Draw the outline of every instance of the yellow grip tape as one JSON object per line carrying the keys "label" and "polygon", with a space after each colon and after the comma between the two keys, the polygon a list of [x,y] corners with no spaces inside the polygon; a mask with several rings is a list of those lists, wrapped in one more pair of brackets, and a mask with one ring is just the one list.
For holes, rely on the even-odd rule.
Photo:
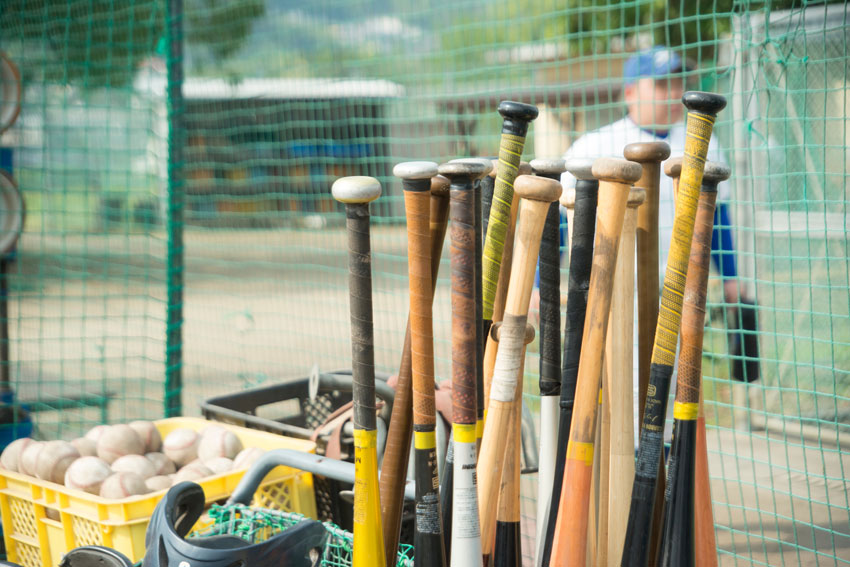
{"label": "yellow grip tape", "polygon": [[455,442],[462,443],[475,443],[476,441],[477,424],[453,424],[453,438]]}
{"label": "yellow grip tape", "polygon": [[354,442],[355,448],[368,449],[377,447],[377,431],[373,430],[354,429]]}
{"label": "yellow grip tape", "polygon": [[697,403],[690,403],[674,402],[674,419],[678,420],[691,421],[696,420],[698,416],[699,404]]}
{"label": "yellow grip tape", "polygon": [[582,461],[587,466],[593,466],[594,445],[591,443],[570,441],[568,445],[567,458],[569,460],[575,460]]}
{"label": "yellow grip tape", "polygon": [[427,450],[436,448],[436,436],[434,431],[414,431],[414,443],[416,449],[420,449]]}
{"label": "yellow grip tape", "polygon": [[[378,478],[377,453],[375,446],[376,432],[369,430],[355,430],[355,477],[353,526],[354,538],[357,542],[353,549],[352,567],[372,567],[376,565],[384,565],[385,561]],[[364,441],[372,444],[367,447],[357,444]]]}

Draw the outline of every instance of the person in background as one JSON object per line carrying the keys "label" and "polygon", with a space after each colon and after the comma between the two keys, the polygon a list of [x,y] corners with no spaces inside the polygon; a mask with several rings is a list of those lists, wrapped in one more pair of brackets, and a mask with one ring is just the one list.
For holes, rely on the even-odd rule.
{"label": "person in background", "polygon": [[[576,140],[565,153],[564,158],[581,157],[622,156],[623,149],[628,143],[663,141],[671,146],[671,157],[683,156],[685,141],[684,107],[680,101],[685,90],[685,75],[689,70],[679,55],[666,47],[656,47],[636,53],[628,59],[623,70],[623,98],[627,113],[622,119],[585,134]],[[728,181],[719,184],[712,242],[712,261],[722,280],[728,327],[732,377],[736,380],[749,383],[758,380],[760,375],[758,354],[756,306],[745,285],[739,281],[729,211],[730,190]],[[660,187],[659,218],[659,269],[662,282],[670,246],[674,213],[673,182],[662,173]],[[722,149],[716,138],[711,136],[707,160],[726,163]],[[575,187],[575,178],[567,172],[562,177],[563,187]],[[735,388],[739,393],[732,402],[739,407],[747,407],[747,400],[740,396],[741,388]],[[637,401],[637,356],[635,356],[634,396]],[[751,396],[756,395],[756,389],[748,388]]]}

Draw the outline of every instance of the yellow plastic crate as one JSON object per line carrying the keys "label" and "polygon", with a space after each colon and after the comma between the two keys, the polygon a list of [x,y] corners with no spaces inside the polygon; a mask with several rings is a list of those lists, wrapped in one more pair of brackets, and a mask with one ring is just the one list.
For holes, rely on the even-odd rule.
{"label": "yellow plastic crate", "polygon": [[[55,567],[67,551],[83,545],[102,545],[118,550],[134,561],[142,560],[145,551],[144,540],[149,519],[166,490],[140,496],[117,500],[107,499],[21,474],[0,469],[0,511],[8,560],[29,567]],[[286,467],[276,467],[265,479],[256,493],[252,505],[284,511],[296,512],[312,518],[316,517],[312,474]],[[282,448],[314,453],[316,445],[312,442],[216,422],[215,425],[231,430],[239,437],[245,447],[256,447],[267,450]],[[203,487],[208,504],[226,499],[236,487],[247,469],[242,469],[209,477],[198,483]],[[199,431],[212,423],[199,418],[174,418],[157,421],[156,425],[163,438],[174,429],[185,427]]]}

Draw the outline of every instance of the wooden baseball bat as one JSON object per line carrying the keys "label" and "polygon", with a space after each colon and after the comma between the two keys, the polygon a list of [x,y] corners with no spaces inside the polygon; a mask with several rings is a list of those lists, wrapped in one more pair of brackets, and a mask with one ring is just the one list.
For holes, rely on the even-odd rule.
{"label": "wooden baseball bat", "polygon": [[606,538],[600,537],[600,551],[599,564],[607,566],[612,558],[618,558],[625,538],[626,517],[622,510],[624,502],[630,502],[631,490],[634,473],[634,395],[633,381],[634,367],[633,349],[634,345],[635,243],[638,212],[645,202],[646,191],[636,185],[630,190],[617,260],[606,348],[606,381],[604,385],[603,404],[609,399],[608,413],[610,417],[607,498]]}
{"label": "wooden baseball bat", "polygon": [[404,180],[404,192],[408,234],[408,253],[413,394],[414,468],[416,484],[416,523],[414,538],[418,564],[424,567],[444,567],[446,563],[441,523],[438,466],[436,450],[436,422],[432,308],[433,293],[431,289],[432,282],[429,226],[430,222],[430,178],[437,174],[437,166],[431,162],[407,162],[394,167],[394,174]]}
{"label": "wooden baseball bat", "polygon": [[[669,488],[666,492],[663,535],[661,541],[659,565],[665,566],[695,566],[696,556],[695,539],[695,475],[697,422],[701,384],[702,348],[704,334],[706,298],[711,257],[711,244],[718,183],[728,178],[731,173],[727,165],[709,162],[705,164],[697,208],[681,317],[681,351],[679,357],[676,398],[674,404],[674,433],[669,462]],[[716,557],[716,549],[710,553]]]}
{"label": "wooden baseball bat", "polygon": [[[522,397],[524,366],[527,345],[533,341],[535,334],[533,326],[526,323],[525,347],[522,352],[522,360],[517,378],[517,389],[514,399],[509,434],[506,448],[505,463],[499,496],[499,507],[497,517],[493,555],[493,567],[520,567],[522,563],[520,490],[522,443],[521,439]],[[497,323],[492,329],[494,338],[498,343],[501,323]]]}
{"label": "wooden baseball bat", "polygon": [[[490,319],[484,319],[484,329],[486,330],[483,367],[484,377],[484,409],[485,423],[490,398],[489,394],[498,348],[498,343],[494,341],[489,329],[494,322],[502,322],[510,277],[514,242],[514,234],[519,206],[519,199],[513,197],[506,234],[499,274],[499,282],[496,288],[496,293],[493,303],[493,312]],[[519,175],[531,175],[530,165],[526,162],[520,162],[519,169]]]}
{"label": "wooden baseball bat", "polygon": [[[380,474],[381,504],[385,551],[388,567],[395,567],[404,498],[404,491],[408,466],[412,433],[412,379],[410,322],[408,318],[393,407]],[[443,245],[448,224],[449,210],[449,181],[444,177],[437,175],[431,178],[430,217],[430,224],[432,295],[436,285]]]}
{"label": "wooden baseball bat", "polygon": [[567,306],[564,327],[564,337],[559,409],[557,446],[549,509],[545,522],[545,531],[543,541],[538,547],[536,565],[540,567],[550,565],[551,553],[563,482],[567,448],[573,411],[580,356],[590,280],[598,196],[598,182],[592,175],[592,159],[574,158],[566,161],[566,169],[577,178],[575,188],[565,190],[561,199],[561,205],[574,212],[571,224],[572,230]]}
{"label": "wooden baseball bat", "polygon": [[[703,395],[703,390],[701,386],[697,422],[695,475],[695,514],[694,523],[695,535],[696,563],[697,567],[716,567],[718,563],[709,476]],[[665,172],[672,180],[675,194],[677,188],[681,169],[682,157],[669,159],[665,164]],[[663,473],[658,476],[663,478]],[[658,505],[658,497],[655,504]]]}
{"label": "wooden baseball bat", "polygon": [[[551,488],[554,477],[561,379],[560,288],[560,204],[554,201],[548,210],[542,236],[538,263],[540,306],[540,363],[539,374],[540,404],[540,433],[538,471],[537,520],[535,550],[539,549],[545,530],[545,520],[550,506]],[[529,164],[536,175],[558,180],[566,169],[564,159],[534,159]]]}
{"label": "wooden baseball bat", "polygon": [[[643,188],[646,193],[645,203],[638,208],[637,240],[638,346],[639,367],[638,372],[638,423],[642,423],[644,406],[649,379],[652,351],[658,318],[659,280],[659,237],[658,233],[659,219],[660,177],[661,163],[670,157],[670,147],[664,142],[639,142],[627,145],[624,149],[624,158],[642,164],[642,175],[636,186]],[[659,458],[659,470],[656,503],[656,510],[661,511],[664,479],[663,453]],[[655,514],[653,518],[652,535],[653,541],[657,541],[661,528],[660,514]],[[618,540],[612,549],[616,552],[611,556],[615,561],[622,549],[623,537],[618,530]],[[625,514],[618,516],[625,530]],[[632,466],[628,469],[634,475],[633,454],[632,450]]]}
{"label": "wooden baseball bat", "polygon": [[332,193],[335,199],[345,204],[349,254],[350,315],[352,342],[353,409],[354,415],[355,469],[354,513],[352,565],[362,567],[385,564],[378,481],[377,439],[372,301],[369,203],[381,195],[381,184],[373,177],[355,176],[338,179],[332,186]]}
{"label": "wooden baseball bat", "polygon": [[[441,510],[443,521],[443,535],[447,558],[451,558],[452,529],[454,484],[455,452],[453,436],[450,436],[441,479],[440,493],[442,506]],[[480,300],[481,279],[480,254],[482,245],[480,233],[480,219],[477,223],[473,222],[473,245],[477,248],[473,251],[479,255],[474,257],[476,262],[474,267],[478,286],[473,288],[475,294],[473,306],[474,312],[476,345],[475,360],[475,367],[476,391],[480,386],[483,396],[483,367],[479,368],[479,355],[483,364],[483,341],[478,334],[483,331],[482,308]],[[487,178],[493,167],[492,160],[483,158],[462,158],[453,160],[447,163],[471,164],[475,166],[469,174],[471,181],[473,214],[480,216],[480,186],[482,179]],[[476,436],[476,447],[475,456],[477,460],[478,439]],[[479,405],[476,394],[476,415]],[[483,420],[483,402],[481,406]],[[482,378],[479,382],[479,371]]]}
{"label": "wooden baseball bat", "polygon": [[651,528],[659,464],[663,450],[663,437],[668,395],[676,354],[683,296],[698,198],[705,161],[716,115],[726,104],[725,98],[716,94],[692,91],[684,94],[682,100],[688,110],[684,159],[680,181],[670,250],[664,279],[648,389],[644,410],[627,530],[621,561],[622,566],[646,566],[651,546]]}
{"label": "wooden baseball bat", "polygon": [[575,408],[572,418],[560,503],[550,563],[557,565],[585,565],[588,524],[588,510],[594,448],[594,441],[602,374],[602,368],[616,261],[630,186],[640,177],[641,167],[636,163],[614,158],[599,158],[593,162],[592,175],[599,180],[599,202],[591,278],[575,396]]}
{"label": "wooden baseball bat", "polygon": [[477,470],[479,485],[479,504],[483,552],[486,566],[490,553],[494,535],[499,486],[504,468],[506,440],[508,436],[512,406],[517,387],[517,377],[522,359],[526,321],[543,226],[550,203],[558,198],[561,192],[560,182],[549,179],[525,175],[517,178],[515,188],[521,200],[519,229],[517,235],[503,322],[500,332],[501,342],[497,354],[490,394],[490,400]]}

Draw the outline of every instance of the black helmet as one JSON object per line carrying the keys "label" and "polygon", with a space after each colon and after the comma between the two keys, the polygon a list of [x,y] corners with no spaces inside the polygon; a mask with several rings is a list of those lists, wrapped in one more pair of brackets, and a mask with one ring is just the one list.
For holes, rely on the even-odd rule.
{"label": "black helmet", "polygon": [[59,564],[59,567],[133,567],[133,562],[120,552],[110,548],[99,546],[84,546],[72,550],[65,554]]}
{"label": "black helmet", "polygon": [[154,509],[146,534],[146,553],[141,567],[314,567],[320,563],[323,549],[329,534],[322,523],[307,519],[261,543],[253,544],[237,536],[225,535],[184,539],[204,511],[205,499],[203,488],[191,482],[182,482],[172,487]]}

